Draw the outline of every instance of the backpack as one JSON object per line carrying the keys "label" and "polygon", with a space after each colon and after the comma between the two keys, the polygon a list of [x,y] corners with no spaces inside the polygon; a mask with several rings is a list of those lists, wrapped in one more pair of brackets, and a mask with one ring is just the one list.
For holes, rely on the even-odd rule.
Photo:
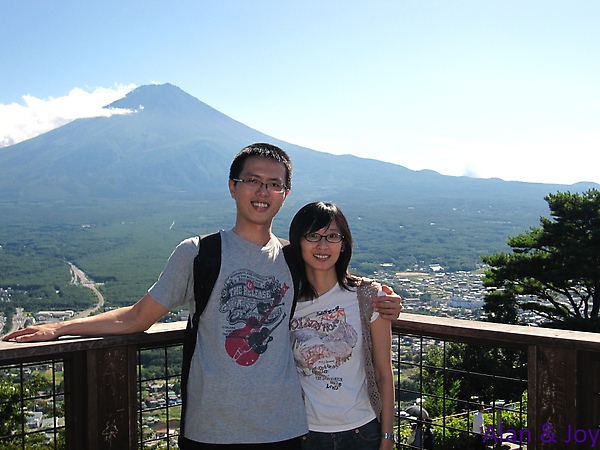
{"label": "backpack", "polygon": [[[189,318],[184,335],[181,381],[181,392],[182,404],[180,436],[184,435],[185,416],[187,401],[187,387],[192,357],[195,350],[199,320],[208,302],[220,271],[221,261],[221,234],[217,232],[212,234],[200,237],[199,250],[193,264],[195,311]],[[299,288],[299,272],[296,258],[292,258],[292,252],[288,242],[280,239],[283,246],[283,251],[286,262],[292,275],[294,294],[290,318],[291,322],[295,310]]]}

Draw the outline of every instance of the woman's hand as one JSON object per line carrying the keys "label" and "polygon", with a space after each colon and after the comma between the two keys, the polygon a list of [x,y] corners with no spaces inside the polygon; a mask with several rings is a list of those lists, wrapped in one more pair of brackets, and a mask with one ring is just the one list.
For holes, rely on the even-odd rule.
{"label": "woman's hand", "polygon": [[381,317],[387,320],[397,320],[403,307],[402,306],[402,298],[393,291],[393,289],[386,285],[382,285],[382,289],[386,295],[375,297],[373,304],[374,311],[378,312]]}
{"label": "woman's hand", "polygon": [[395,448],[395,444],[393,440],[385,438],[384,440],[382,437],[380,444],[380,450],[392,450]]}

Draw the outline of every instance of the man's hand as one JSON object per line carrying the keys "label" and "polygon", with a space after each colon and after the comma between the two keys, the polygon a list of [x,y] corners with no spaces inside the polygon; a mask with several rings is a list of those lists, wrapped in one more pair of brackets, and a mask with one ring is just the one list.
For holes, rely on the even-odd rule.
{"label": "man's hand", "polygon": [[17,342],[30,342],[54,340],[61,336],[98,336],[132,334],[144,331],[170,311],[160,304],[148,293],[134,305],[107,311],[98,315],[51,324],[46,324],[31,326],[11,333],[3,337],[4,341],[13,340]]}
{"label": "man's hand", "polygon": [[1,339],[4,341],[9,341],[13,340],[17,342],[27,342],[48,341],[57,339],[60,335],[57,331],[58,327],[54,324],[45,324],[47,325],[31,326],[13,332],[6,335]]}
{"label": "man's hand", "polygon": [[398,320],[402,307],[402,298],[398,295],[388,286],[382,284],[382,290],[387,294],[383,296],[379,296],[374,299],[373,305],[374,311],[377,311],[381,317],[387,320]]}

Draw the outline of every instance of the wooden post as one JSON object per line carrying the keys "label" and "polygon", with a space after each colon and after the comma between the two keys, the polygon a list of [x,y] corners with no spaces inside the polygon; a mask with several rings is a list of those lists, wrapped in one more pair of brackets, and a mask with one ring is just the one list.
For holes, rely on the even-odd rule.
{"label": "wooden post", "polygon": [[573,436],[573,430],[580,428],[577,419],[578,363],[577,350],[560,347],[552,347],[540,345],[531,345],[529,349],[528,366],[528,428],[531,432],[532,442],[528,446],[528,450],[566,450],[578,448]]}
{"label": "wooden post", "polygon": [[137,449],[136,390],[136,353],[135,346],[121,346],[88,351],[87,372],[88,443],[87,450],[108,450]]}

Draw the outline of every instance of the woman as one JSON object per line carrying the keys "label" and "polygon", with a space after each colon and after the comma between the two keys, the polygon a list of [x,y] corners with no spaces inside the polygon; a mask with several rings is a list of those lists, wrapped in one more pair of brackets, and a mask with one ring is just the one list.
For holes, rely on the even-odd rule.
{"label": "woman", "polygon": [[299,265],[301,274],[300,296],[292,322],[291,335],[294,355],[304,394],[310,432],[304,439],[303,448],[309,450],[341,448],[345,450],[392,450],[394,445],[394,384],[391,360],[391,323],[372,312],[371,300],[381,291],[380,286],[371,280],[356,277],[347,272],[352,253],[352,238],[346,218],[334,203],[316,202],[304,206],[295,216],[290,226],[290,244],[302,261]]}

